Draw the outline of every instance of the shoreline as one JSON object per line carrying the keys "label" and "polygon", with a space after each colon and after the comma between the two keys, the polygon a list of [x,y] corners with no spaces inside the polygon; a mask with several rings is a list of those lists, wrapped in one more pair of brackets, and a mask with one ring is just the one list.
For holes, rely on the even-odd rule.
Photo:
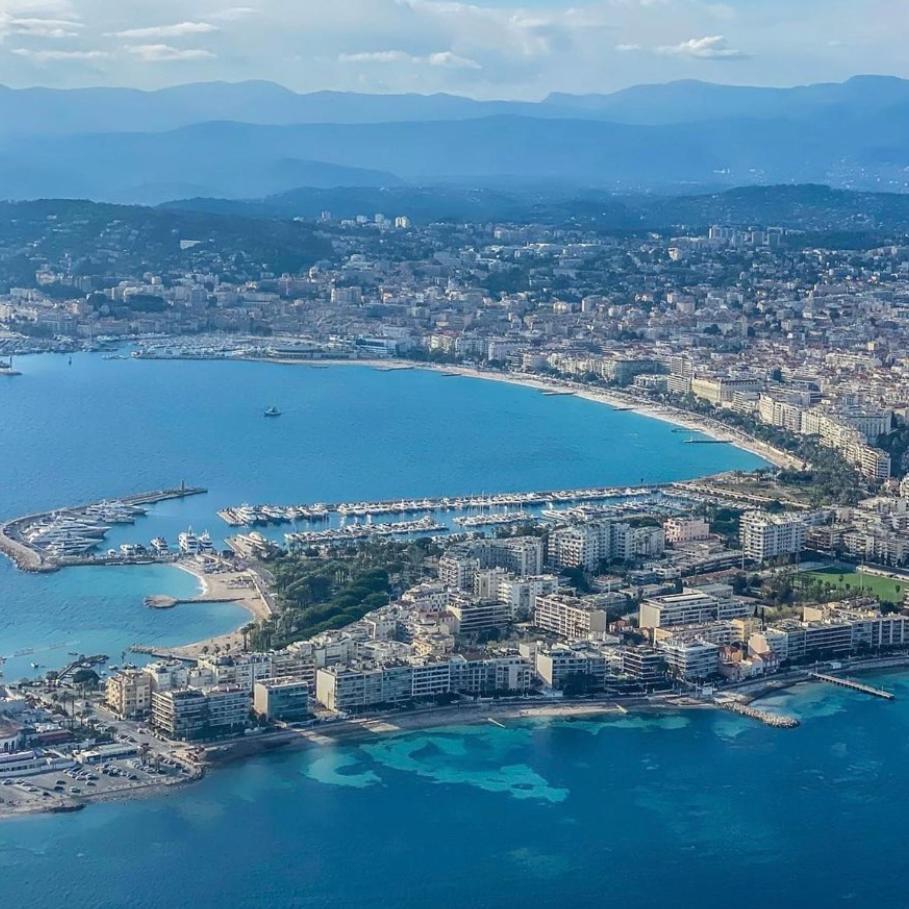
{"label": "shoreline", "polygon": [[564,379],[526,373],[502,372],[457,364],[439,364],[400,359],[388,360],[355,360],[331,359],[307,361],[284,359],[251,358],[251,362],[259,362],[315,368],[338,366],[360,366],[392,372],[417,369],[515,385],[542,391],[569,392],[576,397],[703,434],[713,440],[726,443],[754,455],[778,468],[799,468],[803,463],[796,456],[703,416],[668,405],[658,404],[640,398],[627,391],[601,389]]}
{"label": "shoreline", "polygon": [[[202,590],[201,594],[190,599],[178,601],[174,607],[189,606],[198,603],[223,603],[237,606],[244,610],[253,622],[268,619],[273,613],[266,599],[260,592],[255,573],[250,569],[245,570],[207,574],[184,561],[176,561],[170,565],[198,579]],[[244,636],[242,630],[250,622],[244,622],[230,632],[171,647],[150,648],[145,652],[150,655],[183,660],[193,660],[217,650],[242,650]],[[249,586],[231,587],[230,580],[250,579]]]}
{"label": "shoreline", "polygon": [[[179,790],[205,778],[208,774],[248,760],[284,752],[337,747],[352,747],[388,736],[405,736],[428,730],[490,725],[508,729],[507,720],[517,725],[578,720],[606,721],[611,718],[634,718],[691,711],[723,710],[720,704],[674,693],[629,697],[597,697],[584,700],[571,700],[551,698],[486,701],[386,713],[295,728],[286,728],[253,736],[205,745],[205,759],[199,763],[197,775],[171,782],[155,782],[126,790],[80,796],[75,811],[104,803],[123,802],[178,794]],[[777,678],[756,679],[726,690],[744,704],[752,704],[799,687],[826,684],[811,677],[809,669],[796,669]],[[880,672],[905,674],[909,667],[909,657],[892,657],[877,661],[866,661],[848,668],[849,676]],[[0,806],[0,821],[54,813],[49,805],[36,804],[33,808],[11,811]],[[786,734],[786,730],[772,730],[779,734]]]}

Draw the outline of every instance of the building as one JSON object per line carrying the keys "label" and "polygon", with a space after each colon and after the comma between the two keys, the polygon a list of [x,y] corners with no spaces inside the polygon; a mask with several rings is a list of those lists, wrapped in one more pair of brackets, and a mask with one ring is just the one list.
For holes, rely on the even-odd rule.
{"label": "building", "polygon": [[518,578],[512,577],[507,577],[501,580],[498,589],[498,601],[504,605],[512,619],[526,619],[533,614],[537,599],[541,596],[556,593],[559,587],[559,580],[557,576],[552,574]]}
{"label": "building", "polygon": [[549,563],[558,568],[581,568],[588,571],[593,571],[601,559],[608,557],[611,540],[611,524],[607,522],[594,522],[560,528],[552,532],[549,537],[547,554]]}
{"label": "building", "polygon": [[106,702],[109,708],[121,718],[135,718],[145,716],[151,710],[153,685],[152,676],[139,669],[130,669],[120,671],[108,679],[106,687]]}
{"label": "building", "polygon": [[562,594],[552,594],[537,597],[533,615],[533,625],[542,630],[548,631],[570,640],[579,640],[594,636],[600,636],[606,632],[608,621],[607,612],[600,607],[596,599],[585,599]]}
{"label": "building", "polygon": [[657,684],[664,678],[666,671],[666,660],[663,653],[653,648],[645,647],[630,647],[622,650],[622,669],[623,673],[643,685],[648,686]]}
{"label": "building", "polygon": [[786,555],[796,555],[804,549],[807,533],[807,525],[804,519],[800,516],[789,513],[773,514],[763,511],[751,511],[742,515],[740,523],[740,538],[745,558],[756,563]]}
{"label": "building", "polygon": [[646,598],[641,604],[639,612],[639,624],[642,629],[651,629],[690,625],[698,625],[746,616],[753,612],[754,605],[731,596],[731,590],[723,584],[701,590],[688,589],[679,594],[672,594]]}
{"label": "building", "polygon": [[700,640],[685,640],[677,638],[670,638],[659,643],[659,647],[663,652],[670,675],[685,681],[694,681],[706,679],[718,673],[720,648],[716,643]]}
{"label": "building", "polygon": [[603,653],[595,649],[583,647],[579,648],[558,644],[551,647],[540,647],[535,654],[535,666],[537,674],[548,687],[561,690],[571,678],[583,678],[589,688],[604,688],[606,668],[606,659]]}
{"label": "building", "polygon": [[248,725],[250,706],[249,692],[239,687],[223,687],[206,690],[196,689],[181,689],[152,693],[152,726],[170,738],[187,740],[208,738],[240,731]]}
{"label": "building", "polygon": [[460,654],[451,657],[450,667],[451,691],[476,696],[490,696],[495,694],[525,692],[533,686],[534,666],[525,658],[516,653],[488,658],[472,659]]}
{"label": "building", "polygon": [[310,683],[301,677],[288,676],[286,677],[263,679],[256,682],[253,689],[253,709],[257,715],[267,720],[291,721],[303,719],[309,715]]}
{"label": "building", "polygon": [[485,540],[482,545],[480,553],[481,566],[487,568],[502,568],[520,577],[537,576],[543,571],[544,555],[544,543],[541,537],[534,536],[520,536]]}
{"label": "building", "polygon": [[710,533],[710,525],[706,520],[699,518],[669,518],[663,525],[666,543],[675,544],[685,543],[706,540]]}
{"label": "building", "polygon": [[451,634],[464,635],[481,633],[504,627],[509,621],[509,613],[505,605],[498,601],[484,601],[462,594],[452,594],[447,609]]}

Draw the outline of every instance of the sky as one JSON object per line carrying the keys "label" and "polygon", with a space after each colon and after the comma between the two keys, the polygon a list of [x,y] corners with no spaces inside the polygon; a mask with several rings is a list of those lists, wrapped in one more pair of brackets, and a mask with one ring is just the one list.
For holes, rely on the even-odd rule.
{"label": "sky", "polygon": [[540,99],[552,91],[607,92],[633,84],[692,78],[732,84],[788,85],[841,80],[864,72],[909,77],[909,0],[471,0],[237,0],[164,0],[0,0],[0,83],[10,86],[131,86],[148,89],[192,81],[268,79],[300,91],[328,89],[374,92],[449,92],[481,98]]}

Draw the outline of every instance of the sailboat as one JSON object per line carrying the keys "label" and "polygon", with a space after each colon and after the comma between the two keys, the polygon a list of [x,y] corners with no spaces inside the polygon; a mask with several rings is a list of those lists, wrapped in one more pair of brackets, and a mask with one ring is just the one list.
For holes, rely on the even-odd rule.
{"label": "sailboat", "polygon": [[264,415],[267,417],[277,417],[281,415],[281,411],[273,404],[264,411]]}

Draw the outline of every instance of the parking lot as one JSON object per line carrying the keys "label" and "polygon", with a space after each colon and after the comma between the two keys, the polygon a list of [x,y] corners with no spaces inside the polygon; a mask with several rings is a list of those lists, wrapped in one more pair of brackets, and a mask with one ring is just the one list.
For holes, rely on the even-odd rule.
{"label": "parking lot", "polygon": [[44,773],[20,777],[11,777],[0,780],[0,814],[22,813],[39,810],[72,810],[90,799],[102,800],[155,786],[172,785],[191,779],[191,773],[166,757],[154,756],[147,763],[136,757],[104,761],[94,764],[78,764],[68,769],[59,769]]}

